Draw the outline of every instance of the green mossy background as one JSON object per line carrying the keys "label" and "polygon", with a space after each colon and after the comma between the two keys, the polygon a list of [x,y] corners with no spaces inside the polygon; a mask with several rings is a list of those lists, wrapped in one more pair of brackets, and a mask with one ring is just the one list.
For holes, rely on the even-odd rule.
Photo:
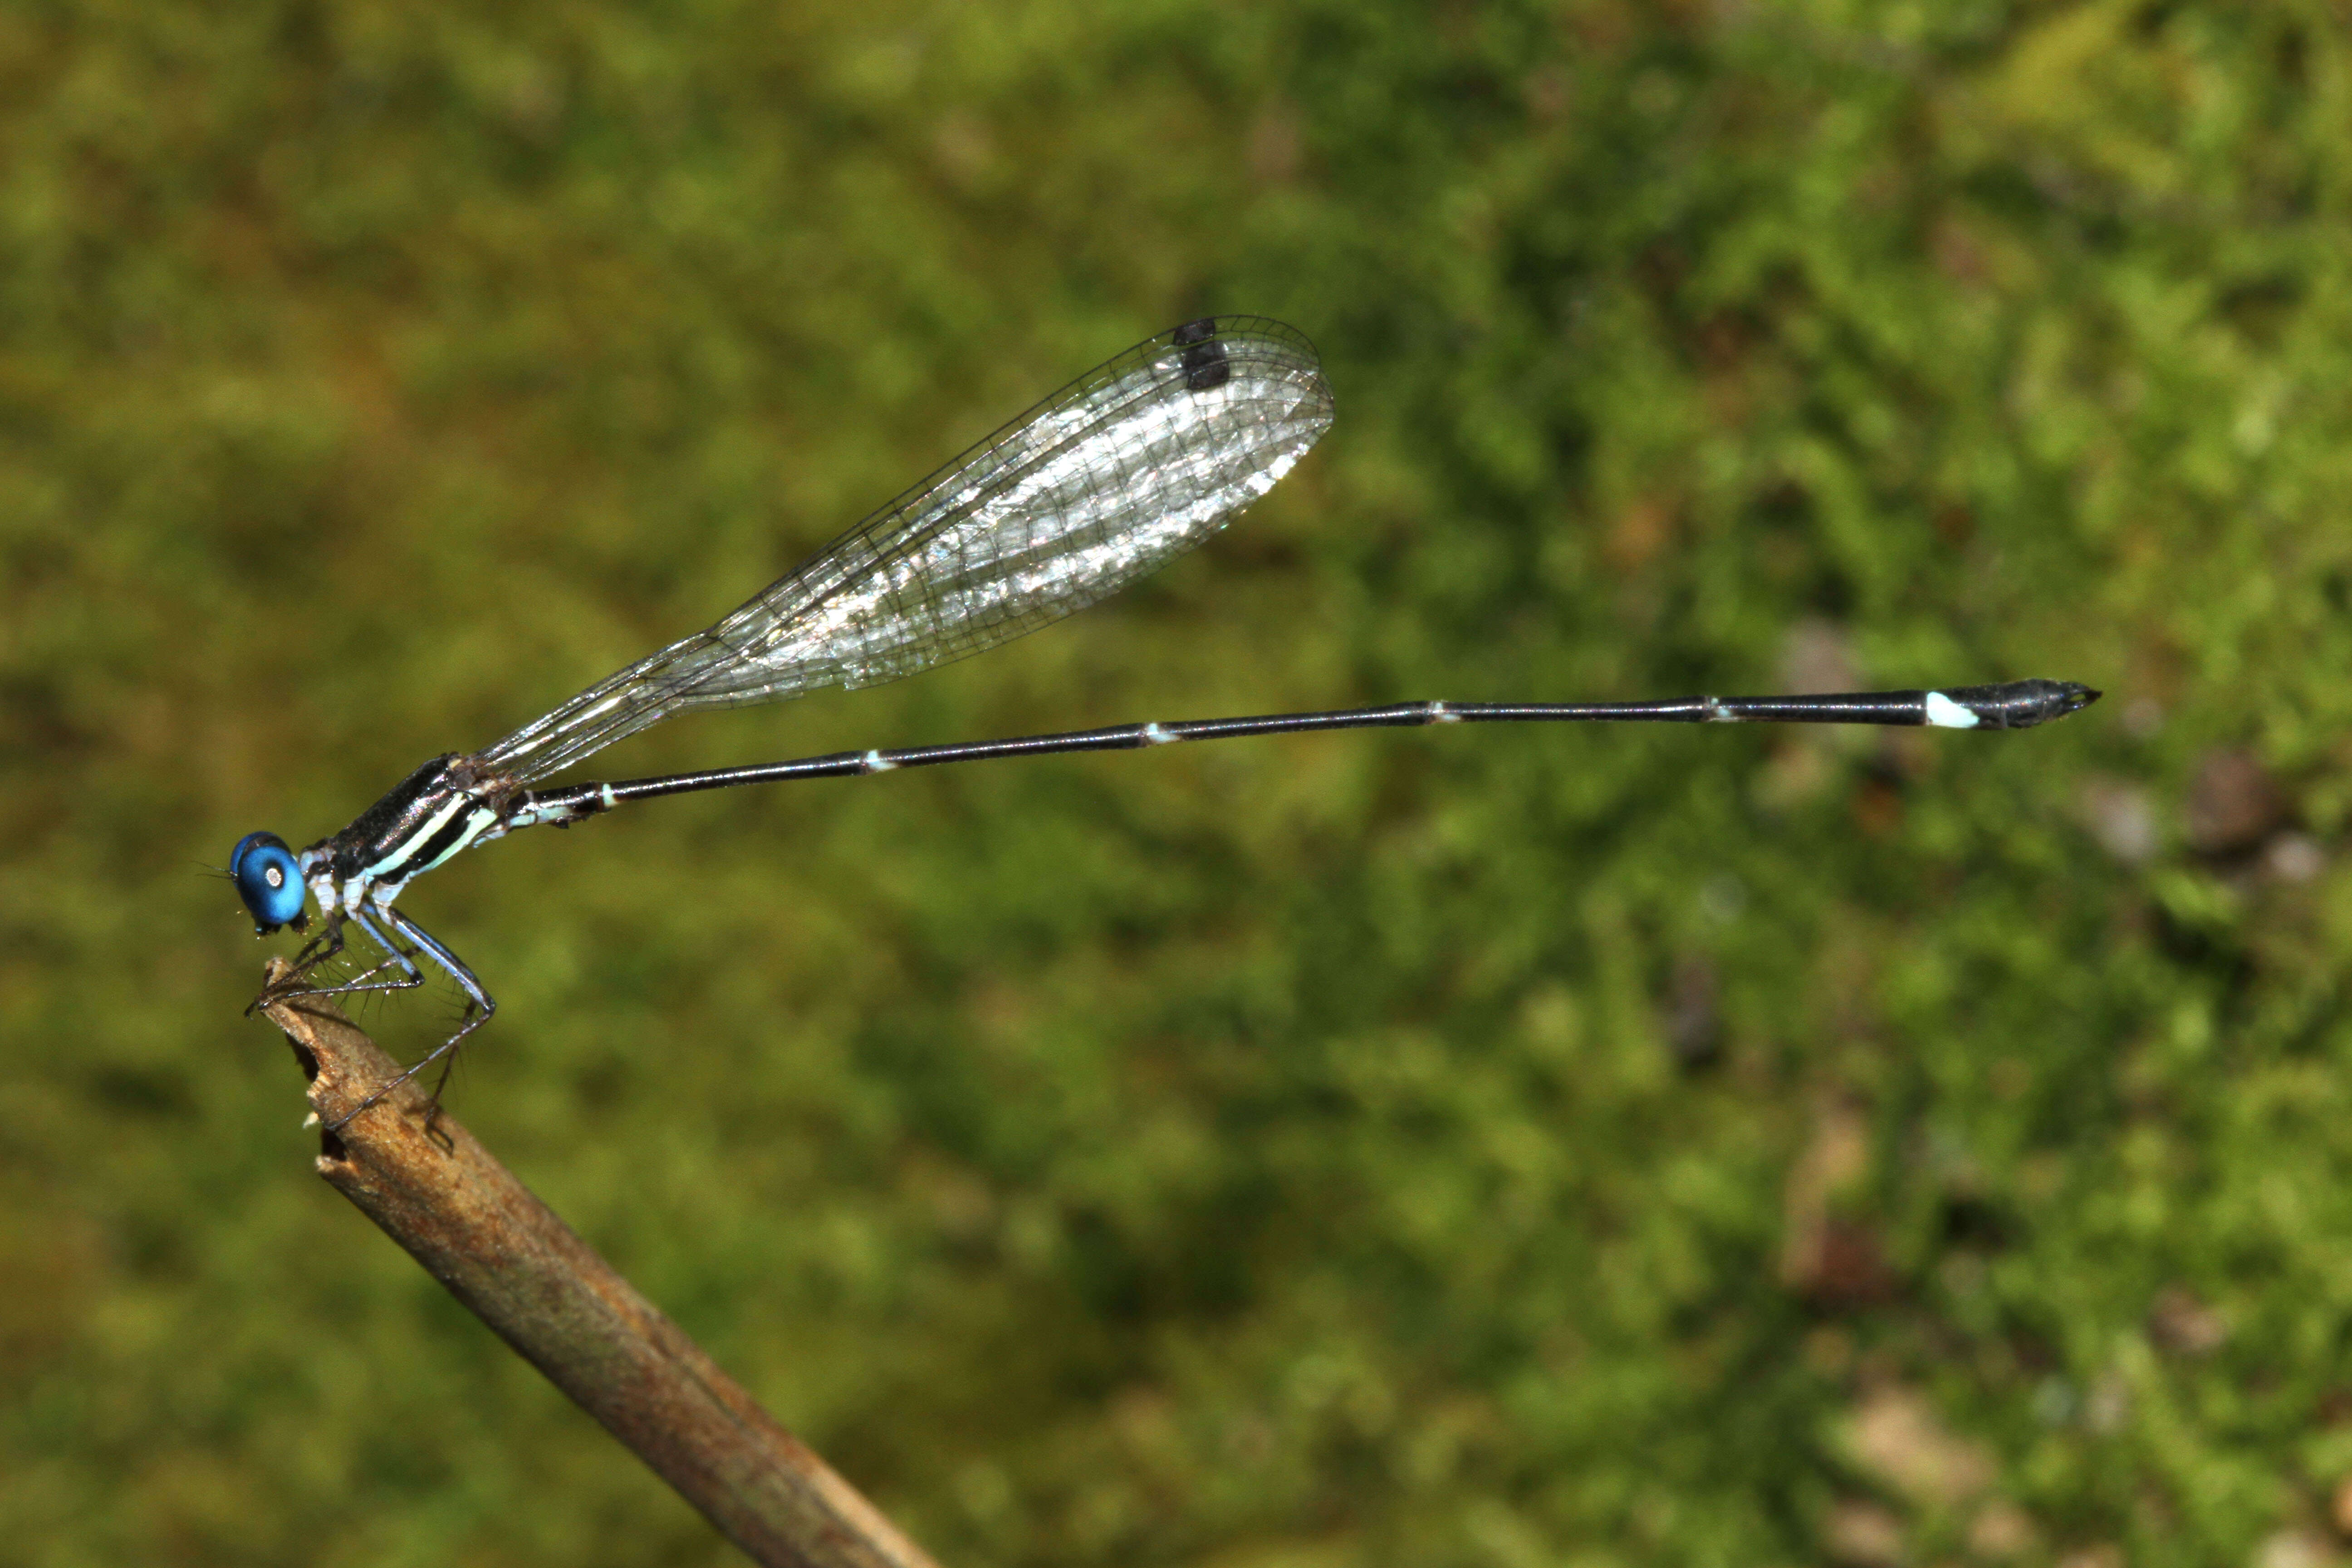
{"label": "green mossy background", "polygon": [[[1319,451],[1227,536],[1111,604],[985,658],[874,690],[677,722],[598,759],[593,777],[1091,723],[1424,698],[1595,697],[2062,676],[2110,691],[2087,715],[2027,736],[1675,730],[1376,733],[1007,765],[686,799],[464,857],[404,900],[502,999],[452,1093],[455,1111],[769,1405],[950,1564],[1391,1565],[2320,1562],[2352,1456],[2352,1042],[2340,979],[2351,942],[2352,48],[2319,4],[1060,5],[31,1],[0,9],[0,1560],[33,1565],[724,1563],[718,1538],[310,1175],[298,1079],[249,1000],[263,954],[213,866],[250,828],[320,837],[432,753],[478,745],[740,599],[973,437],[1129,342],[1208,310],[1274,313],[1321,344],[1341,416]],[[365,1015],[390,1047],[422,1050],[454,1010],[446,990]]]}

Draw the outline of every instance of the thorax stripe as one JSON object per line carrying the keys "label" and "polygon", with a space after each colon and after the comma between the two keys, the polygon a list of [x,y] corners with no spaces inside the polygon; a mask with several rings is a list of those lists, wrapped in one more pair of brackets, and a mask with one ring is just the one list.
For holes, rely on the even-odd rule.
{"label": "thorax stripe", "polygon": [[462,795],[387,850],[378,861],[361,874],[370,881],[404,883],[453,858],[498,820],[496,812]]}

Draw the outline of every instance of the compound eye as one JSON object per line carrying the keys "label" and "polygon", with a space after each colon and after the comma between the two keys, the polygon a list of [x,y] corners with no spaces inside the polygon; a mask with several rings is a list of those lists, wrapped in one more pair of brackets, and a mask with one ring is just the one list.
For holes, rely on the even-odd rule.
{"label": "compound eye", "polygon": [[288,924],[299,922],[303,915],[306,893],[298,859],[282,839],[271,833],[256,832],[239,840],[232,853],[229,873],[243,903],[255,921],[257,934],[266,934]]}

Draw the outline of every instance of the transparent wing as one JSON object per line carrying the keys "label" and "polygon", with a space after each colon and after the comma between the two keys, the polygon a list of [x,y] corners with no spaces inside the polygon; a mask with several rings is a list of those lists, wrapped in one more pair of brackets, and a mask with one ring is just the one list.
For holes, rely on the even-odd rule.
{"label": "transparent wing", "polygon": [[717,624],[614,674],[479,753],[480,761],[529,784],[677,711],[778,700],[827,687],[858,687],[893,679],[996,646],[1080,609],[1198,544],[1273,486],[1329,426],[1333,405],[1312,344],[1292,328],[1259,317],[1197,321],[1150,340],[1091,372],[885,507]]}

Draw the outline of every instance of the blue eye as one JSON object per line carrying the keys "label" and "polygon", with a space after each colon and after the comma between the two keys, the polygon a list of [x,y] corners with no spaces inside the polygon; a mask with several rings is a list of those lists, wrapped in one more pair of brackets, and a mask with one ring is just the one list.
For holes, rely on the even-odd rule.
{"label": "blue eye", "polygon": [[297,858],[282,839],[268,832],[256,832],[240,839],[233,851],[228,871],[241,900],[255,921],[257,936],[292,923],[299,931],[305,923],[305,889]]}

